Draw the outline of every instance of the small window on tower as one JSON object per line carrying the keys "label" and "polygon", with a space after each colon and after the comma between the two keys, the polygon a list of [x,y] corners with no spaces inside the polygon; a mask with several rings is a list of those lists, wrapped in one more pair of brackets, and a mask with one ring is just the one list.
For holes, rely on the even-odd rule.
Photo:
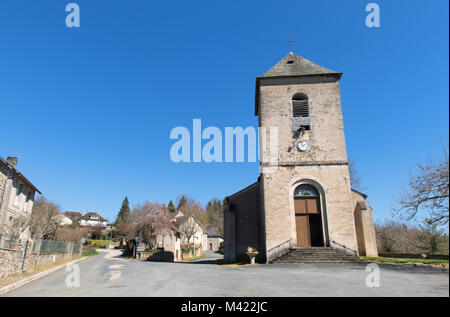
{"label": "small window on tower", "polygon": [[302,93],[298,93],[293,96],[292,100],[293,114],[293,128],[294,132],[295,132],[301,129],[306,130],[310,130],[309,106],[308,97]]}

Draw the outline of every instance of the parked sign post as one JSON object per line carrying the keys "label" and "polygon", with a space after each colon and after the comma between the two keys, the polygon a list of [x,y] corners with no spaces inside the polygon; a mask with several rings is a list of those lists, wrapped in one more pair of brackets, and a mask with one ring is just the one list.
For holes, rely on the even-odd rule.
{"label": "parked sign post", "polygon": [[80,255],[81,257],[83,253],[83,246],[86,240],[83,236],[81,239]]}
{"label": "parked sign post", "polygon": [[135,237],[135,241],[133,251],[133,258],[136,258],[137,245],[140,241],[140,237]]}
{"label": "parked sign post", "polygon": [[21,268],[21,272],[25,271],[24,270],[24,266],[27,253],[29,241],[27,239],[25,246],[25,248],[23,256]]}
{"label": "parked sign post", "polygon": [[136,251],[139,252],[144,252],[145,250],[145,244],[143,243],[139,243],[137,246]]}

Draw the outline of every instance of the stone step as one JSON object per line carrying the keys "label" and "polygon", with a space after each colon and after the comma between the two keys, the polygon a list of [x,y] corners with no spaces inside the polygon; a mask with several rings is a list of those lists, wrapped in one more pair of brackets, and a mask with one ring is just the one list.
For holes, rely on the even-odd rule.
{"label": "stone step", "polygon": [[285,257],[290,258],[329,258],[339,258],[337,259],[346,258],[351,259],[355,257],[351,256],[343,255],[332,254],[326,255],[297,255],[291,254]]}
{"label": "stone step", "polygon": [[294,248],[290,249],[288,253],[272,261],[272,263],[354,263],[361,262],[358,256],[345,252],[345,251],[328,247],[325,248],[313,247],[311,248]]}
{"label": "stone step", "polygon": [[360,263],[360,261],[351,261],[333,260],[316,260],[306,261],[298,260],[294,260],[292,261],[274,261],[273,263],[285,264],[294,263],[306,263],[310,264],[319,263]]}
{"label": "stone step", "polygon": [[355,262],[360,262],[360,260],[358,259],[283,259],[281,260],[276,260],[273,262],[281,262],[279,261],[288,262],[306,262],[327,261],[336,261]]}

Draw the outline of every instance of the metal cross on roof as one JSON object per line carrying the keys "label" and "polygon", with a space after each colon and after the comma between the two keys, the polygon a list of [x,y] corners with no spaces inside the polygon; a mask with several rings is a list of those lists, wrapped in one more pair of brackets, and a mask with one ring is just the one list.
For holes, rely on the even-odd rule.
{"label": "metal cross on roof", "polygon": [[290,34],[286,34],[286,35],[288,39],[289,40],[285,42],[289,43],[289,51],[292,52],[292,44],[296,42],[292,40],[291,41],[291,36]]}

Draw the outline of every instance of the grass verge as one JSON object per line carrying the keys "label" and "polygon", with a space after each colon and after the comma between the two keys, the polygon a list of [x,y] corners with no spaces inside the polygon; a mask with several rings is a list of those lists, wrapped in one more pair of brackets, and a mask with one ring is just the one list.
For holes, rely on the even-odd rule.
{"label": "grass verge", "polygon": [[88,252],[83,252],[82,255],[82,257],[88,257],[95,256],[99,254],[99,252],[95,251],[86,251]]}
{"label": "grass verge", "polygon": [[203,254],[203,255],[196,257],[186,259],[181,262],[188,262],[204,258],[207,256]]}
{"label": "grass verge", "polygon": [[407,258],[400,258],[378,257],[361,257],[361,259],[366,260],[372,262],[384,263],[399,264],[419,264],[440,265],[444,265],[448,268],[449,264],[449,260],[429,259]]}

